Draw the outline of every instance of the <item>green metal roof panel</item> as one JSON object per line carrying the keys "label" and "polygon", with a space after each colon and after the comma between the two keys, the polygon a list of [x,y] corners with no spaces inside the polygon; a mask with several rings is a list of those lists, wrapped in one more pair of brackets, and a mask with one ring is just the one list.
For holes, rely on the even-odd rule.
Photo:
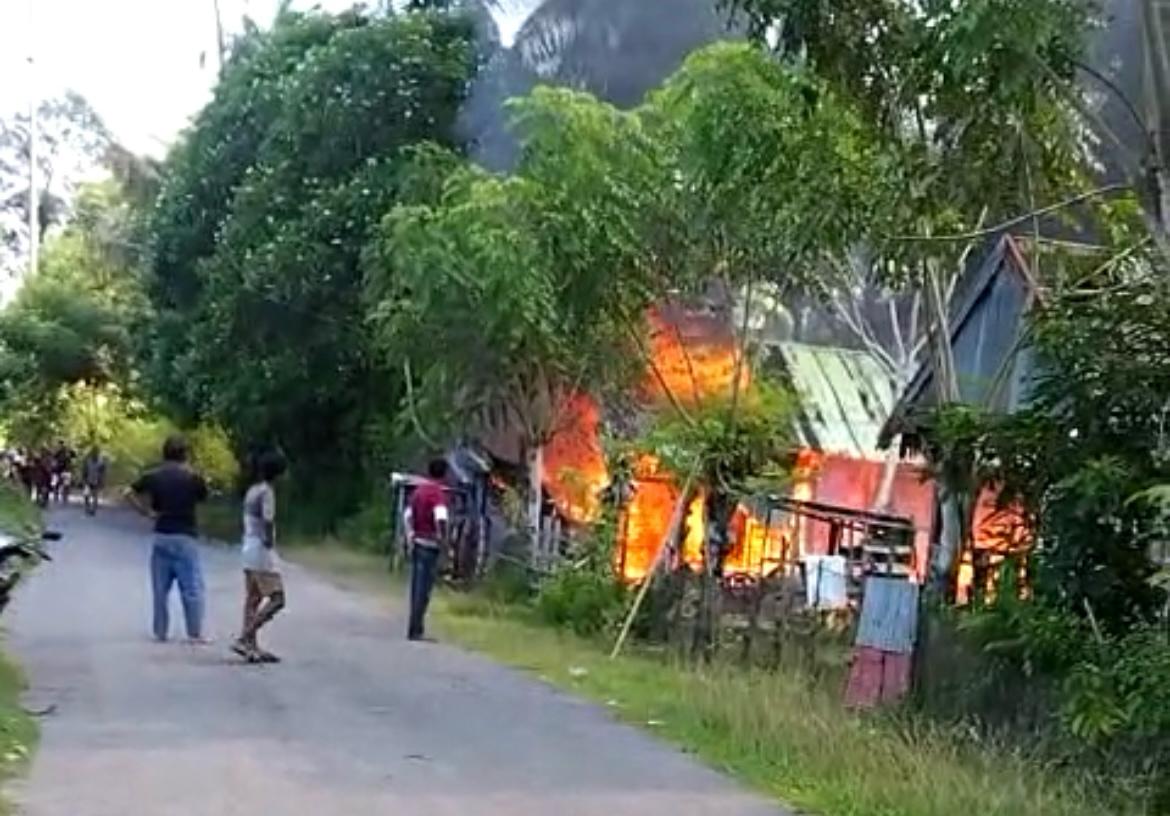
{"label": "green metal roof panel", "polygon": [[798,343],[782,343],[777,346],[793,387],[800,398],[802,415],[798,430],[803,444],[820,452],[874,460],[882,459],[884,455],[878,447],[879,434],[894,405],[895,397],[888,377],[879,362],[867,352],[831,347],[812,346]]}

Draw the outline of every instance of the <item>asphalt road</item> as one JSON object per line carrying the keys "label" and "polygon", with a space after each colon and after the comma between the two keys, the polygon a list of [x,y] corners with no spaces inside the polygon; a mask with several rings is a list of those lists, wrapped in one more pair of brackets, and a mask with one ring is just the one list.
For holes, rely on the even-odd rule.
{"label": "asphalt road", "polygon": [[[613,722],[604,711],[479,657],[444,645],[406,643],[401,607],[348,591],[293,566],[286,573],[291,608],[271,628],[268,644],[286,658],[281,666],[245,666],[228,654],[227,643],[236,629],[241,581],[234,552],[214,547],[205,551],[212,647],[153,643],[148,634],[148,538],[139,520],[110,512],[93,521],[66,511],[52,521],[67,537],[50,547],[56,560],[42,566],[5,615],[10,645],[31,675],[30,709],[54,709],[42,719],[43,740],[28,780],[17,785],[12,795],[27,816],[224,816],[266,813],[294,816],[473,814],[487,816],[778,816],[782,812],[638,730]],[[172,626],[182,621],[174,598]]]}

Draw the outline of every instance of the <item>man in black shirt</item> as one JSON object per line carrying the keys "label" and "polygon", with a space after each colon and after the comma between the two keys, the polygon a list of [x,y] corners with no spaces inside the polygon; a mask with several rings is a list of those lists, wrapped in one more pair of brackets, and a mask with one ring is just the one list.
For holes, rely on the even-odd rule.
{"label": "man in black shirt", "polygon": [[188,449],[185,439],[176,435],[167,439],[163,448],[163,464],[146,472],[131,486],[128,499],[142,514],[154,519],[154,540],[151,558],[151,572],[153,595],[153,633],[158,642],[169,638],[169,596],[172,585],[178,582],[188,638],[194,642],[205,642],[202,630],[205,592],[197,546],[196,506],[208,498],[208,491],[205,481],[187,465]]}

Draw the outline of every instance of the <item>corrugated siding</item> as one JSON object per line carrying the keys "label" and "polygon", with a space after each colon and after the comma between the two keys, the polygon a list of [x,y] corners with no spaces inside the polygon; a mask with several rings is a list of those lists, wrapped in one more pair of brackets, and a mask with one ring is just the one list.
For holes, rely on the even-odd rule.
{"label": "corrugated siding", "polygon": [[[953,339],[953,343],[961,396],[964,402],[1009,410],[1019,395],[1019,357],[1009,362],[1009,357],[1017,344],[1027,297],[1022,281],[1017,276],[1000,272],[995,277],[974,306],[965,322]],[[994,388],[994,400],[987,401]]]}

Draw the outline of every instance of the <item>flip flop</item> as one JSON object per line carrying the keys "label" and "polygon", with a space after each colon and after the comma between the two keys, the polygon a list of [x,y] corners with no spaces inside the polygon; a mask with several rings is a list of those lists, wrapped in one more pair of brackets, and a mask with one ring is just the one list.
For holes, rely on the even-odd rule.
{"label": "flip flop", "polygon": [[250,663],[258,662],[258,655],[256,651],[247,644],[237,640],[231,644],[231,651],[246,661]]}

